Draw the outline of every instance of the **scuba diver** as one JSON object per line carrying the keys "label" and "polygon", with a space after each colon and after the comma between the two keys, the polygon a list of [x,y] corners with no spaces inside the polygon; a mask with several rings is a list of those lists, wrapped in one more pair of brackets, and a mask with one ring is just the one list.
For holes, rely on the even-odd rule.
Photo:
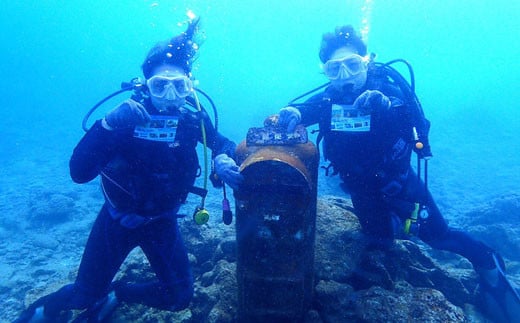
{"label": "scuba diver", "polygon": [[[329,161],[332,171],[340,176],[343,188],[351,197],[356,215],[371,246],[384,249],[390,246],[395,238],[405,238],[415,235],[433,248],[454,252],[463,256],[471,262],[480,279],[480,290],[484,300],[484,310],[498,321],[516,321],[520,313],[520,295],[506,278],[504,262],[496,251],[462,231],[449,227],[439,210],[427,187],[427,162],[432,156],[428,140],[429,122],[425,117],[416,95],[413,72],[410,65],[404,60],[397,60],[384,64],[374,62],[374,55],[368,57],[366,45],[350,25],[336,27],[335,32],[323,34],[319,55],[323,68],[323,72],[329,82],[292,100],[287,107],[281,109],[279,113],[279,124],[287,127],[287,132],[292,132],[297,124],[301,123],[305,126],[319,124],[318,144],[323,138],[323,156]],[[406,64],[410,72],[410,83],[391,66],[397,62]],[[416,151],[418,157],[417,172],[411,166],[411,152]]]}
{"label": "scuba diver", "polygon": [[[214,155],[218,155],[215,166],[220,179],[233,185],[241,180],[233,158],[236,145],[217,131],[206,112],[201,108],[191,77],[191,71],[198,47],[194,40],[199,22],[198,18],[189,21],[187,30],[166,41],[157,43],[149,52],[142,65],[146,84],[135,83],[136,94],[107,113],[90,128],[75,148],[70,161],[70,175],[75,183],[86,183],[100,175],[105,201],[93,225],[84,251],[75,282],[37,300],[22,313],[16,322],[65,322],[71,319],[73,309],[84,310],[73,320],[95,322],[106,320],[119,303],[137,303],[169,311],[177,311],[187,308],[193,296],[193,278],[186,249],[177,224],[178,212],[190,192],[205,195],[194,187],[195,178],[201,174],[196,148],[198,141],[212,149]],[[142,249],[155,273],[155,279],[141,283],[131,283],[113,279],[126,257],[137,245]],[[201,204],[194,215],[208,215]]]}

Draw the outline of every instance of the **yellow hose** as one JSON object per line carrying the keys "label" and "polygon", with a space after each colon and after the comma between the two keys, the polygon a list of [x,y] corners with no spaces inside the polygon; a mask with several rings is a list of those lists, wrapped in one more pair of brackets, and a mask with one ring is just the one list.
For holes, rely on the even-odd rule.
{"label": "yellow hose", "polygon": [[[208,172],[208,166],[207,145],[206,132],[204,123],[204,119],[202,116],[202,109],[196,92],[194,89],[193,94],[198,112],[201,113],[201,125],[202,141],[203,145],[204,163],[204,179],[203,186],[204,190],[207,190]],[[204,208],[205,200],[205,196],[202,197],[200,208],[201,206],[202,210]]]}

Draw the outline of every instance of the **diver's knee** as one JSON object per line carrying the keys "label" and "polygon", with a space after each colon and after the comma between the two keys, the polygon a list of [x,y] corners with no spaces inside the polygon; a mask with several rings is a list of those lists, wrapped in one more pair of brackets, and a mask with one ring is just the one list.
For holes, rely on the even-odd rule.
{"label": "diver's knee", "polygon": [[180,311],[187,308],[190,304],[193,297],[194,292],[193,285],[189,286],[184,286],[186,285],[180,286],[178,285],[167,289],[167,293],[165,296],[166,305],[166,309],[174,312],[176,311]]}
{"label": "diver's knee", "polygon": [[177,299],[174,305],[173,305],[176,311],[182,310],[187,308],[190,304],[193,297],[194,291],[193,286],[188,286],[190,287],[185,287],[180,290],[177,294]]}

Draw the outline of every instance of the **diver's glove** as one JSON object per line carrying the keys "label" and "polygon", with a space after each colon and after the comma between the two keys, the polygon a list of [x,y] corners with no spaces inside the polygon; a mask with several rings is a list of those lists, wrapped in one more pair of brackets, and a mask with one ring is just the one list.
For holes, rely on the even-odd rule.
{"label": "diver's glove", "polygon": [[377,90],[366,90],[356,99],[353,106],[361,112],[366,114],[370,114],[374,112],[377,112],[386,110],[390,107],[391,103],[388,97],[381,92]]}
{"label": "diver's glove", "polygon": [[139,125],[143,125],[150,121],[150,116],[143,105],[131,99],[128,99],[120,104],[112,110],[108,112],[102,122],[103,127],[109,130],[115,130],[132,128]]}
{"label": "diver's glove", "polygon": [[279,113],[278,125],[282,127],[286,127],[288,133],[293,133],[297,125],[301,122],[301,114],[299,110],[293,107],[288,107],[282,108]]}
{"label": "diver's glove", "polygon": [[217,176],[232,188],[234,189],[238,188],[238,187],[243,180],[243,176],[239,173],[239,168],[233,159],[225,154],[220,154],[215,157],[214,162],[214,166]]}

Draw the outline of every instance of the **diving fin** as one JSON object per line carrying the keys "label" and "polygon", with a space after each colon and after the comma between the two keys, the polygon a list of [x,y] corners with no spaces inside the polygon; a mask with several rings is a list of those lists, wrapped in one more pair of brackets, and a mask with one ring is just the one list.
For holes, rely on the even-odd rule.
{"label": "diving fin", "polygon": [[[482,307],[487,315],[491,317],[496,322],[520,322],[520,294],[518,290],[506,277],[503,264],[494,253],[493,257],[496,265],[496,268],[484,274],[481,271],[481,280],[480,287]],[[495,279],[489,279],[493,275]]]}
{"label": "diving fin", "polygon": [[109,294],[96,303],[91,307],[80,313],[71,323],[88,322],[86,323],[102,322],[106,322],[115,310],[119,303],[113,290]]}

